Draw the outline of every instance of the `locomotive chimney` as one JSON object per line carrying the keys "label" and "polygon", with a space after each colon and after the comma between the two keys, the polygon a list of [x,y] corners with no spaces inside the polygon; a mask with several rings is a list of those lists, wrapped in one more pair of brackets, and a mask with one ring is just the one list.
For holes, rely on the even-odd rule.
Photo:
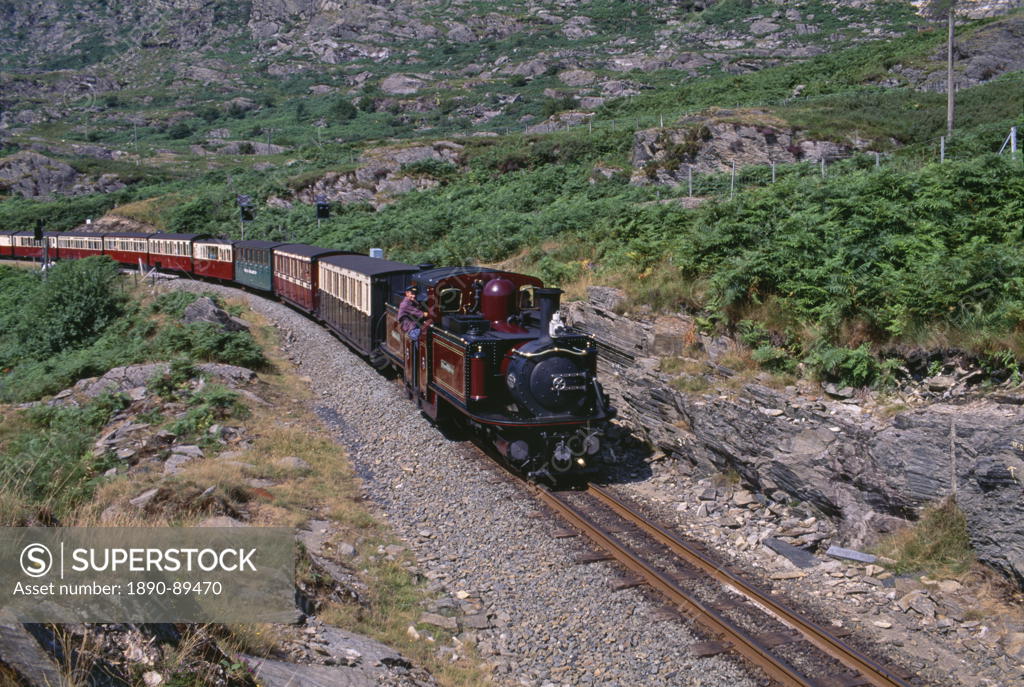
{"label": "locomotive chimney", "polygon": [[558,311],[560,306],[560,295],[564,292],[560,289],[556,288],[535,288],[534,293],[536,304],[539,310],[540,326],[543,332],[547,332],[550,323],[554,313]]}

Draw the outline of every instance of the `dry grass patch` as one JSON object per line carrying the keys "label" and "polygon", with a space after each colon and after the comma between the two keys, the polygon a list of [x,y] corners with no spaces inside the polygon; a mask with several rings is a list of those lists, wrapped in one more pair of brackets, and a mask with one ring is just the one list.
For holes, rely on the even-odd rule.
{"label": "dry grass patch", "polygon": [[925,509],[915,525],[883,540],[877,548],[879,553],[895,561],[890,566],[896,573],[922,572],[931,577],[957,577],[968,571],[976,560],[970,543],[965,516],[952,499],[946,499]]}
{"label": "dry grass patch", "polygon": [[175,193],[170,195],[158,196],[118,206],[108,212],[107,216],[130,219],[162,229],[166,229],[163,219],[163,213],[168,209],[180,203],[183,199]]}

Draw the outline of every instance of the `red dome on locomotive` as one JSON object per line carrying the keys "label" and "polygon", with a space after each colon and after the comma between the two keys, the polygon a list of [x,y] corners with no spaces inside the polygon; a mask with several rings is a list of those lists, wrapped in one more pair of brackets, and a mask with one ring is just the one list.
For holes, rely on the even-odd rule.
{"label": "red dome on locomotive", "polygon": [[516,292],[516,285],[511,281],[501,277],[490,280],[485,286],[481,298],[480,311],[484,318],[495,324],[504,323],[514,311],[514,300]]}

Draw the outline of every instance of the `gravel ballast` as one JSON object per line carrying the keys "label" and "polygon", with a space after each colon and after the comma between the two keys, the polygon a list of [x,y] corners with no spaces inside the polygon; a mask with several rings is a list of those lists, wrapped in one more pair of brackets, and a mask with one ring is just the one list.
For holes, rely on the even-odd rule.
{"label": "gravel ballast", "polygon": [[[500,477],[468,444],[448,440],[420,414],[398,385],[385,379],[320,326],[284,305],[250,294],[249,305],[279,328],[282,344],[301,374],[313,378],[317,412],[333,430],[364,482],[364,490],[381,515],[414,552],[421,572],[431,581],[440,596],[462,597],[474,612],[464,618],[460,641],[473,641],[481,658],[493,668],[496,683],[512,685],[726,685],[744,687],[755,685],[742,664],[726,656],[696,658],[688,649],[692,643],[706,640],[663,612],[663,606],[640,587],[614,591],[623,574],[613,563],[578,564],[575,559],[592,550],[581,537],[555,538],[560,527],[527,492]],[[241,291],[181,280],[173,287],[241,296]]]}

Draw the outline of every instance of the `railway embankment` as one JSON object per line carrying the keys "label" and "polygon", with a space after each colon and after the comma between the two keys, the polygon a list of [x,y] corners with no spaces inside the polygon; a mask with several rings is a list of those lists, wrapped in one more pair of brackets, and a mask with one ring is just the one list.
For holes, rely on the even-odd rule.
{"label": "railway embankment", "polygon": [[[568,321],[602,340],[602,380],[620,410],[620,417],[664,456],[697,473],[734,473],[760,498],[776,502],[803,501],[834,521],[836,536],[800,543],[813,549],[831,544],[852,548],[873,546],[882,537],[916,520],[924,508],[952,496],[966,517],[971,543],[979,560],[1003,573],[1018,586],[1024,587],[1024,534],[1018,526],[1024,516],[1024,412],[1024,388],[1004,385],[986,394],[969,391],[970,374],[938,374],[884,400],[832,386],[797,382],[783,389],[769,388],[755,377],[745,379],[719,361],[735,346],[729,340],[701,335],[692,319],[680,316],[633,319],[618,314],[614,289],[591,288],[589,301],[568,304]],[[685,359],[693,354],[684,374],[661,371],[666,361]]]}
{"label": "railway embankment", "polygon": [[[153,362],[121,366],[79,382],[46,399],[0,409],[0,417],[14,426],[80,412],[96,414],[100,408],[111,409],[85,450],[96,459],[93,474],[84,475],[96,485],[94,492],[70,511],[53,508],[24,509],[26,524],[40,526],[156,527],[172,525],[225,528],[293,526],[301,548],[296,567],[294,620],[287,624],[233,624],[113,623],[98,625],[23,624],[0,613],[0,683],[41,687],[60,684],[215,685],[226,687],[304,685],[404,685],[422,687],[438,684],[414,659],[369,636],[370,626],[338,621],[338,616],[378,613],[380,566],[387,569],[393,592],[414,576],[392,568],[407,562],[403,547],[393,544],[359,505],[359,493],[339,447],[326,437],[312,413],[297,411],[304,386],[281,361],[257,371],[236,365],[196,362],[180,356],[172,362]],[[183,309],[181,325],[204,323],[232,331],[257,329],[250,312],[244,320],[225,311],[210,298],[200,297]],[[47,443],[46,429],[37,430],[30,449]],[[406,629],[400,612],[389,619]],[[376,544],[388,549],[377,555]],[[359,527],[346,526],[358,518]]]}

